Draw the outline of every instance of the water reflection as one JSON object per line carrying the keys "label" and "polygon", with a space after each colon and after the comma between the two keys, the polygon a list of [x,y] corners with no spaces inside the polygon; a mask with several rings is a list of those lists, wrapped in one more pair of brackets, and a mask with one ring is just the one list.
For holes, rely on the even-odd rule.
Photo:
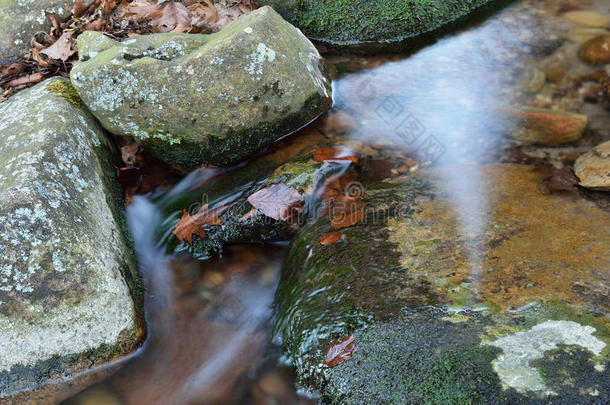
{"label": "water reflection", "polygon": [[471,164],[497,161],[503,150],[511,145],[504,135],[510,124],[496,108],[510,103],[510,91],[519,72],[519,62],[523,54],[532,52],[531,43],[541,47],[534,18],[509,9],[504,14],[492,19],[483,25],[444,39],[403,60],[390,62],[364,73],[348,74],[335,82],[336,110],[358,118],[358,126],[347,135],[351,140],[370,145],[381,145],[400,154],[413,157],[424,163],[442,166],[465,164],[470,166],[467,176],[462,170],[443,170],[443,180],[449,187],[445,187],[454,210],[463,214],[457,217],[457,232],[468,242],[464,252],[471,280],[477,283],[482,277],[482,263],[480,245],[476,243],[490,225],[488,215],[490,208],[488,195],[474,190],[484,190],[482,167]]}
{"label": "water reflection", "polygon": [[[265,355],[270,348],[270,330],[271,306],[284,251],[282,246],[259,248],[252,246],[226,249],[223,259],[211,260],[202,264],[186,258],[169,257],[157,246],[154,237],[159,218],[156,207],[142,197],[134,199],[128,210],[129,223],[140,259],[140,268],[146,288],[145,304],[149,334],[146,342],[135,358],[110,378],[66,402],[68,404],[154,404],[215,404],[242,403],[242,398],[255,395],[251,392],[258,384],[246,381],[262,365]],[[304,401],[293,393],[279,392],[283,403]]]}

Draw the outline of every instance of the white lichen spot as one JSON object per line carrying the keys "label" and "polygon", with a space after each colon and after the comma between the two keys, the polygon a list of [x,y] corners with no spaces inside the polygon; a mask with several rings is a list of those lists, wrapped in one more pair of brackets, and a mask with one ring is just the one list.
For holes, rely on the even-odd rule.
{"label": "white lichen spot", "polygon": [[[250,63],[244,68],[250,75],[255,76],[259,76],[263,74],[263,68],[265,61],[270,63],[274,61],[276,55],[275,51],[267,46],[263,43],[259,43],[256,50],[251,54],[247,57],[250,59]],[[260,80],[260,77],[255,79]]]}
{"label": "white lichen spot", "polygon": [[549,320],[535,326],[528,331],[507,335],[487,344],[502,349],[503,353],[493,362],[493,367],[504,385],[511,387],[522,393],[532,391],[544,396],[557,394],[547,387],[538,370],[530,365],[531,361],[543,358],[546,352],[557,348],[559,344],[568,345],[578,345],[590,351],[598,357],[606,344],[592,335],[597,330],[590,326],[584,326],[572,321],[559,321]]}
{"label": "white lichen spot", "polygon": [[244,32],[248,34],[252,34],[253,33],[253,29],[250,27],[246,27],[244,30]]}

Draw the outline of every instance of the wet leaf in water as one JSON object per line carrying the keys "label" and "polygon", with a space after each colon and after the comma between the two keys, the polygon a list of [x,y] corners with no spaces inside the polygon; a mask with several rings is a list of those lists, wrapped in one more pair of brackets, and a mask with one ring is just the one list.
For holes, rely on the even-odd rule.
{"label": "wet leaf in water", "polygon": [[227,206],[222,206],[214,209],[208,210],[208,206],[204,205],[195,215],[189,215],[188,210],[183,210],[183,214],[180,220],[176,225],[172,233],[182,242],[186,240],[192,246],[192,238],[194,234],[204,238],[206,234],[204,227],[207,225],[211,226],[220,224],[221,222],[219,215],[227,209]]}
{"label": "wet leaf in water", "polygon": [[332,368],[337,366],[350,358],[353,354],[357,352],[358,348],[356,345],[356,338],[352,335],[337,339],[329,348],[326,353],[323,364],[324,367]]}
{"label": "wet leaf in water", "polygon": [[291,187],[284,184],[274,184],[274,185],[264,188],[249,196],[248,201],[251,205],[260,211],[265,215],[279,221],[285,221],[293,218],[300,213],[305,202],[300,193]]}
{"label": "wet leaf in water", "polygon": [[341,239],[341,233],[339,232],[329,232],[322,236],[320,240],[320,244],[323,245],[328,245],[333,244],[337,242]]}
{"label": "wet leaf in water", "polygon": [[340,229],[349,227],[363,221],[365,214],[364,210],[366,203],[360,199],[354,199],[352,200],[348,197],[344,197],[335,203],[332,209],[331,229]]}
{"label": "wet leaf in water", "polygon": [[353,163],[357,163],[359,159],[353,152],[350,148],[333,147],[327,148],[320,148],[314,152],[314,160],[318,162],[329,160],[348,160]]}

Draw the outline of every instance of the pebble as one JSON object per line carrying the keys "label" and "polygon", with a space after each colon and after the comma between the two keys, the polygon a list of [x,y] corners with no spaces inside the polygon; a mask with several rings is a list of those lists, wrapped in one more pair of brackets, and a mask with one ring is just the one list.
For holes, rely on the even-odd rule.
{"label": "pebble", "polygon": [[610,17],[595,12],[589,11],[571,11],[563,14],[563,17],[569,21],[582,25],[590,27],[605,28],[610,24]]}
{"label": "pebble", "polygon": [[606,191],[610,191],[610,140],[597,146],[577,159],[574,168],[576,176],[582,181],[579,184],[583,187],[595,190]]}
{"label": "pebble", "polygon": [[585,115],[538,108],[517,106],[497,109],[503,113],[513,122],[513,126],[509,132],[509,135],[519,140],[529,143],[533,143],[547,145],[555,145],[574,142],[580,139],[588,124],[588,119]]}
{"label": "pebble", "polygon": [[601,35],[587,41],[581,45],[579,52],[580,59],[584,62],[591,65],[598,65],[610,63],[610,35]]}

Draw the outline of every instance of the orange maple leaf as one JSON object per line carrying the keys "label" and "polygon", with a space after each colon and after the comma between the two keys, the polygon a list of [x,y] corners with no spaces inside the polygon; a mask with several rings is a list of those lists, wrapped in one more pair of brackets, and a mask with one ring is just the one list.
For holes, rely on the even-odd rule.
{"label": "orange maple leaf", "polygon": [[206,234],[204,227],[209,226],[218,225],[222,222],[219,217],[229,206],[223,206],[208,210],[208,206],[206,203],[195,215],[189,215],[188,210],[183,210],[183,214],[180,220],[176,225],[172,233],[182,242],[185,240],[192,246],[192,235],[197,235],[202,238],[204,238]]}

